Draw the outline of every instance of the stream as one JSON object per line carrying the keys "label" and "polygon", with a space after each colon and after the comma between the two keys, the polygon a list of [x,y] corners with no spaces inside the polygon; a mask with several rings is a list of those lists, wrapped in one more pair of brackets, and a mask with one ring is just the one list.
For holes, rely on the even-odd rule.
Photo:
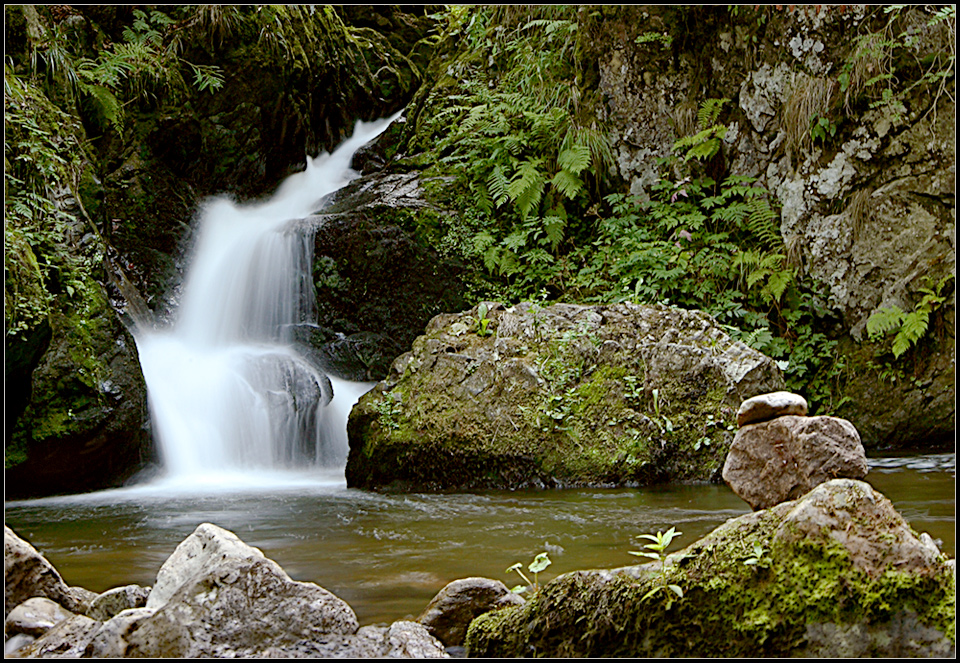
{"label": "stream", "polygon": [[[153,585],[160,565],[200,522],[211,522],[229,530],[279,563],[293,579],[314,582],[340,596],[354,608],[362,625],[417,617],[433,596],[449,581],[473,575],[499,579],[511,587],[523,581],[505,570],[517,561],[527,566],[538,552],[547,551],[553,564],[539,576],[540,583],[570,570],[626,566],[637,562],[627,551],[640,549],[643,542],[637,535],[675,527],[683,533],[670,550],[687,546],[728,519],[749,512],[749,507],[724,485],[677,485],[631,489],[592,489],[444,494],[381,494],[346,488],[339,472],[313,472],[272,485],[268,476],[244,488],[218,488],[202,492],[143,486],[83,495],[6,503],[6,524],[46,556],[68,583],[99,592],[126,584]],[[887,496],[917,532],[928,532],[949,556],[955,556],[955,453],[871,458],[867,481]]]}

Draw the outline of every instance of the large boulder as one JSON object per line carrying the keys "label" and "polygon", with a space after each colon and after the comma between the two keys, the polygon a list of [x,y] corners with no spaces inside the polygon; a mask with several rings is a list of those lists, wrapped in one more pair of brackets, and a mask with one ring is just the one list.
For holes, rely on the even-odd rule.
{"label": "large boulder", "polygon": [[[821,485],[800,499],[732,519],[690,547],[669,556],[663,569],[659,562],[622,569],[572,572],[555,578],[520,607],[485,614],[472,622],[465,643],[470,657],[715,657],[955,657],[956,570],[927,535],[917,535],[887,499],[864,482],[841,478]],[[681,599],[667,585],[680,587]]]}
{"label": "large boulder", "polygon": [[610,306],[540,305],[525,303],[509,308],[488,302],[463,313],[436,316],[410,351],[395,360],[389,376],[364,396],[350,414],[348,429],[350,449],[345,475],[350,486],[369,488],[402,486],[417,490],[495,487],[646,484],[665,481],[701,481],[716,478],[731,442],[735,410],[746,397],[783,388],[779,367],[767,357],[728,337],[712,318],[700,312],[625,303]]}
{"label": "large boulder", "polygon": [[52,339],[31,374],[29,401],[13,426],[8,446],[8,464],[5,474],[5,488],[8,499],[79,492],[120,486],[145,466],[154,456],[145,383],[134,338],[101,294],[90,297],[90,309],[81,314],[71,310],[51,315]]}
{"label": "large boulder", "polygon": [[756,510],[770,507],[782,502],[797,499],[818,485],[833,478],[864,478],[868,471],[867,459],[857,431],[849,421],[829,416],[808,417],[793,415],[784,415],[771,420],[742,426],[737,432],[723,468],[722,476],[734,492]]}

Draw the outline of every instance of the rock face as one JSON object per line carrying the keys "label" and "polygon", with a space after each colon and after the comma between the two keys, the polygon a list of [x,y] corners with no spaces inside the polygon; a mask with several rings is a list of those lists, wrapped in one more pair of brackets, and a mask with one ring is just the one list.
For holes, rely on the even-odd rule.
{"label": "rock face", "polygon": [[23,453],[23,461],[5,470],[5,488],[8,499],[85,491],[120,486],[153,458],[154,450],[150,434],[146,387],[140,366],[135,340],[106,301],[99,299],[100,308],[94,319],[77,326],[74,321],[57,318],[50,345],[31,373],[31,400],[13,427],[11,449]]}
{"label": "rock face", "polygon": [[[841,478],[820,485],[803,498],[730,520],[694,545],[670,556],[663,576],[658,562],[615,570],[581,571],[558,576],[520,607],[485,614],[471,623],[466,642],[469,657],[678,657],[709,655],[719,657],[955,657],[955,570],[926,535],[918,538],[888,500],[863,482]],[[682,599],[666,589],[666,582],[682,587]]]}
{"label": "rock face", "polygon": [[[816,284],[815,304],[822,308],[847,368],[842,393],[849,398],[837,413],[853,422],[867,446],[923,446],[939,440],[952,441],[955,429],[955,303],[951,294],[955,272],[955,107],[953,99],[923,85],[900,97],[904,105],[875,103],[880,91],[868,88],[840,93],[842,76],[856,62],[864,66],[868,44],[849,37],[883,30],[892,15],[871,7],[728,8],[631,6],[603,13],[608,42],[597,47],[599,80],[619,172],[635,194],[646,197],[660,176],[658,158],[669,156],[687,118],[707,99],[733,99],[732,108],[718,120],[726,127],[717,181],[728,175],[752,177],[774,194],[782,206],[780,228],[786,254],[792,254],[809,284]],[[929,288],[944,282],[944,299],[917,351],[897,362],[889,352],[889,341],[871,344],[866,333],[867,319],[881,307],[896,306],[912,312]],[[938,22],[923,8],[909,8],[888,26],[895,38],[914,42],[911,47],[890,46],[890,58],[936,53],[954,29],[951,22]],[[824,106],[798,121],[792,116],[820,85],[827,90]],[[836,135],[815,142],[801,127],[829,117]],[[670,36],[672,49],[639,36]],[[904,77],[903,87],[917,81],[919,72]]]}
{"label": "rock face", "polygon": [[704,313],[623,303],[609,306],[554,305],[544,308],[527,302],[508,309],[487,302],[463,314],[436,316],[411,350],[395,361],[390,375],[357,403],[347,424],[350,449],[346,471],[348,485],[366,488],[404,486],[416,489],[583,485],[641,484],[659,481],[707,480],[717,474],[731,442],[734,410],[744,398],[782,388],[782,377],[774,361],[730,338]]}
{"label": "rock face", "polygon": [[484,578],[466,578],[451,582],[442,589],[418,618],[417,622],[424,625],[430,633],[448,647],[462,646],[470,622],[476,617],[489,611],[511,606],[522,605],[524,601],[519,595],[512,592],[500,581]]}
{"label": "rock face", "polygon": [[[416,173],[390,174],[371,173],[351,183],[326,202],[323,213],[305,220],[314,232],[314,280],[317,296],[317,321],[322,330],[312,332],[312,344],[320,351],[325,369],[344,379],[367,381],[384,379],[394,359],[409,349],[416,337],[435,314],[466,308],[462,265],[441,256],[425,238],[416,236],[414,218],[437,217],[441,214],[426,202]],[[389,139],[393,132],[389,128],[374,145]]]}
{"label": "rock face", "polygon": [[[360,629],[353,610],[337,596],[311,583],[292,581],[277,564],[227,531],[210,524],[202,524],[180,545],[162,566],[144,607],[130,607],[112,615],[103,602],[122,594],[128,604],[142,604],[143,588],[122,587],[99,602],[95,600],[86,615],[57,612],[54,626],[34,631],[43,635],[13,652],[14,657],[174,658],[253,657],[283,658],[300,657],[375,658],[380,657],[434,658],[446,656],[442,645],[420,624],[400,621],[388,626],[366,626]],[[8,606],[23,596],[47,590],[42,586],[31,590],[8,569],[7,600]],[[20,612],[22,618],[30,606],[28,601]],[[11,546],[19,541],[10,531]]]}
{"label": "rock face", "polygon": [[868,471],[865,453],[856,429],[846,420],[828,416],[812,417],[785,415],[764,422],[745,425],[738,430],[723,468],[723,478],[735,493],[747,502],[754,510],[769,508],[781,502],[797,499],[818,485],[834,478],[864,478]]}

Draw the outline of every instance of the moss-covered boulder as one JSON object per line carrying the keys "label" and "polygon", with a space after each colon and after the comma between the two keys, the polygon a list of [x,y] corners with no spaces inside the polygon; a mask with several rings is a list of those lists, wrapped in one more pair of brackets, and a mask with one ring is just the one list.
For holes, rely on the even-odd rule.
{"label": "moss-covered boulder", "polygon": [[[696,544],[669,556],[664,569],[658,561],[640,567],[567,573],[553,580],[522,606],[485,614],[472,622],[465,641],[469,657],[846,657],[955,656],[955,570],[927,535],[916,535],[888,500],[864,482],[840,478],[817,487],[801,499],[730,520]],[[682,599],[666,586],[680,587]]]}
{"label": "moss-covered boulder", "polygon": [[29,401],[14,423],[6,450],[5,490],[7,497],[28,497],[77,492],[120,486],[153,458],[153,444],[150,436],[146,386],[140,366],[135,340],[103,296],[96,294],[96,284],[90,284],[91,293],[80,310],[51,313],[50,318],[52,331],[49,346],[31,374]]}
{"label": "moss-covered boulder", "polygon": [[779,389],[783,379],[775,362],[727,336],[711,317],[699,312],[628,304],[597,306],[521,304],[508,308],[487,302],[464,313],[436,316],[408,352],[394,361],[389,377],[364,396],[353,410],[348,423],[350,450],[346,471],[348,485],[367,488],[455,489],[489,487],[647,484],[664,481],[705,481],[716,477],[732,441],[736,409],[744,398]]}

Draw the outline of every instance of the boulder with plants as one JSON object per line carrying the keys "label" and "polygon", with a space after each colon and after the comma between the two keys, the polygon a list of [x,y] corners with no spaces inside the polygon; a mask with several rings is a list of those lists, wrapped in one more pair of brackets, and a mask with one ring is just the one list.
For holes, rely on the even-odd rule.
{"label": "boulder with plants", "polygon": [[736,409],[744,398],[782,388],[782,376],[775,362],[726,335],[713,319],[700,312],[625,303],[608,306],[522,303],[509,308],[488,301],[464,313],[436,316],[412,349],[395,360],[389,376],[358,401],[347,422],[350,448],[346,471],[348,485],[366,488],[452,489],[590,485],[635,485],[669,481],[706,481],[717,477],[734,434]]}
{"label": "boulder with plants", "polygon": [[704,538],[676,553],[659,550],[680,535],[672,530],[645,547],[656,560],[648,564],[618,569],[570,572],[555,578],[523,604],[482,615],[471,623],[465,643],[470,657],[846,657],[955,657],[956,567],[943,556],[929,535],[915,533],[887,499],[865,483],[850,479],[838,479],[822,484],[800,499],[729,520]]}

